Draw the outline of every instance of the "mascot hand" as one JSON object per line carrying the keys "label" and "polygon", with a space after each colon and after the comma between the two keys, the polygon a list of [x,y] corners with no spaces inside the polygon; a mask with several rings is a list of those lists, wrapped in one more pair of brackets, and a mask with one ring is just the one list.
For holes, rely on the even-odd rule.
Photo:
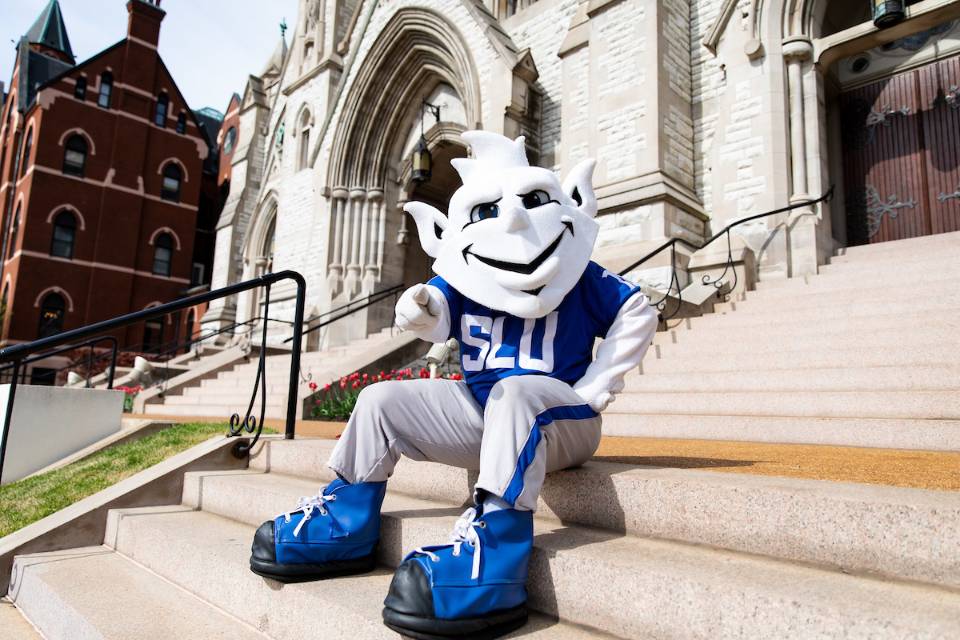
{"label": "mascot hand", "polygon": [[395,309],[397,326],[404,330],[409,330],[415,332],[429,331],[435,327],[440,320],[442,311],[438,301],[431,296],[426,285],[422,284],[417,284],[406,290],[399,299]]}
{"label": "mascot hand", "polygon": [[614,400],[615,396],[608,391],[595,392],[585,388],[575,389],[575,390],[586,403],[597,413],[603,412]]}

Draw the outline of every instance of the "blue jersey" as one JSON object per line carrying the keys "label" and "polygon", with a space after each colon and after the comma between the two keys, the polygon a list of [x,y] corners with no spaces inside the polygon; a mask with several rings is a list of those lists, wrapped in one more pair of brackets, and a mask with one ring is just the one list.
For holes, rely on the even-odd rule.
{"label": "blue jersey", "polygon": [[449,306],[451,321],[451,335],[460,343],[460,357],[464,378],[476,400],[484,407],[493,384],[504,378],[517,375],[547,375],[572,385],[582,377],[592,360],[595,340],[606,335],[624,302],[641,289],[637,286],[591,261],[580,279],[554,311],[540,319],[524,319],[483,306],[464,296],[439,276],[432,278],[428,283],[443,292]]}

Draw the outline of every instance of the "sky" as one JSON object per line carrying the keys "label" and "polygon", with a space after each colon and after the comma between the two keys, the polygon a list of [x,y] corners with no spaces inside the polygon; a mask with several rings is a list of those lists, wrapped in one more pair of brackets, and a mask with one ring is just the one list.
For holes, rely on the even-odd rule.
{"label": "sky", "polygon": [[[167,13],[161,27],[159,52],[191,107],[197,109],[209,106],[223,112],[232,94],[242,92],[248,75],[261,70],[279,41],[281,19],[288,23],[287,40],[289,44],[297,17],[298,0],[162,0],[161,6]],[[125,37],[127,19],[126,0],[59,0],[71,45],[78,62],[85,60]],[[15,43],[29,29],[49,0],[0,0],[0,78],[7,90],[15,58]]]}

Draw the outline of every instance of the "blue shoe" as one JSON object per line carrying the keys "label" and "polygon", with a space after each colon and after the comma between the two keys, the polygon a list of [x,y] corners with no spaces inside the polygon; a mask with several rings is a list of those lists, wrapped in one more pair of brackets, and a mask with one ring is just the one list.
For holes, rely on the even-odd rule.
{"label": "blue shoe", "polygon": [[297,508],[262,524],[255,534],[250,562],[250,569],[259,575],[283,582],[299,582],[371,571],[375,565],[375,550],[380,534],[380,510],[385,494],[386,482],[374,482],[349,484],[337,478],[317,496],[301,498]]}
{"label": "blue shoe", "polygon": [[496,638],[522,626],[527,620],[525,587],[533,538],[533,512],[505,509],[478,516],[477,508],[469,508],[457,522],[449,545],[419,548],[407,556],[397,570],[384,603],[383,620],[388,627],[404,636],[427,640],[455,637],[472,639]]}

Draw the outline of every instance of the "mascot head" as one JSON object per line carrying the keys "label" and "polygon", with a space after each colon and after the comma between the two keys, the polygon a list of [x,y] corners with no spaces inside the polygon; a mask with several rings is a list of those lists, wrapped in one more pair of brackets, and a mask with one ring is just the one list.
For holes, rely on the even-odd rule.
{"label": "mascot head", "polygon": [[594,160],[583,161],[573,168],[562,186],[553,171],[528,165],[522,136],[513,141],[498,134],[482,131],[467,131],[462,136],[471,148],[473,157],[456,159],[451,162],[464,183],[451,197],[448,217],[426,203],[408,202],[403,209],[414,217],[423,249],[434,260],[433,270],[463,295],[485,306],[524,318],[541,318],[554,310],[578,281],[586,268],[598,233],[598,225],[595,219],[597,205],[591,182]]}

